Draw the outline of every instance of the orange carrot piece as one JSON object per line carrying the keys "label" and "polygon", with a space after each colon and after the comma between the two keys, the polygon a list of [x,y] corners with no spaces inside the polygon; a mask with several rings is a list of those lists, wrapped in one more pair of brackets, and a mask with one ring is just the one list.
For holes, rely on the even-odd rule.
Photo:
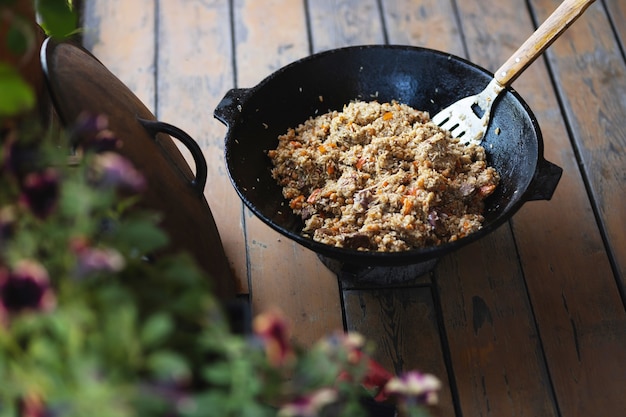
{"label": "orange carrot piece", "polygon": [[301,209],[302,207],[302,205],[305,200],[305,196],[303,195],[298,195],[300,196],[296,197],[290,201],[290,208],[293,209]]}

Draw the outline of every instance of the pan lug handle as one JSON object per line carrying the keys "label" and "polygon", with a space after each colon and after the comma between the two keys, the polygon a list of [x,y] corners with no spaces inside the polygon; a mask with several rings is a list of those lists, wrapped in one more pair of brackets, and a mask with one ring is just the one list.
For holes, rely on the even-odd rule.
{"label": "pan lug handle", "polygon": [[184,131],[177,127],[167,123],[159,121],[136,118],[151,136],[155,139],[158,133],[165,133],[179,140],[190,152],[194,160],[195,165],[196,177],[189,183],[198,195],[203,195],[206,184],[208,172],[207,164],[201,149],[195,140]]}
{"label": "pan lug handle", "polygon": [[563,172],[562,168],[551,162],[544,159],[540,159],[532,181],[527,191],[526,198],[527,201],[540,200],[550,200],[559,182]]}
{"label": "pan lug handle", "polygon": [[240,88],[236,88],[228,91],[214,110],[214,117],[227,126],[229,126],[236,120],[237,120],[244,104],[247,98],[250,94],[250,89]]}

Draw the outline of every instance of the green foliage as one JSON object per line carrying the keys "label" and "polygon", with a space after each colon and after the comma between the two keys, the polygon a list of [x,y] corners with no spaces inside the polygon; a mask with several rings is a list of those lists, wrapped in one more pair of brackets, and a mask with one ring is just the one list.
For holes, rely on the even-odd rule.
{"label": "green foliage", "polygon": [[20,75],[15,68],[0,61],[0,91],[3,91],[0,95],[0,117],[5,116],[18,114],[32,108],[35,102],[35,95],[30,86]]}
{"label": "green foliage", "polygon": [[27,34],[29,33],[19,29],[16,25],[11,25],[8,29],[6,41],[9,50],[16,55],[21,55],[25,54],[28,50],[31,43]]}
{"label": "green foliage", "polygon": [[78,21],[76,13],[71,7],[71,3],[66,0],[36,0],[35,2],[37,11],[41,17],[43,28],[49,36],[60,38],[66,37],[70,35],[76,30]]}
{"label": "green foliage", "polygon": [[[3,17],[2,25],[8,24],[5,42],[5,48],[20,60],[27,58],[32,59],[37,59],[38,54],[36,41],[37,37],[36,30],[30,16],[23,16],[13,10],[17,0],[2,0],[0,4],[0,13]],[[10,65],[0,57],[0,116],[0,123],[2,118],[21,114],[33,108],[36,100],[34,92],[18,70],[16,66]],[[76,12],[67,0],[32,0],[40,20],[40,25],[47,35],[57,38],[65,38],[73,34],[77,29],[78,18]]]}

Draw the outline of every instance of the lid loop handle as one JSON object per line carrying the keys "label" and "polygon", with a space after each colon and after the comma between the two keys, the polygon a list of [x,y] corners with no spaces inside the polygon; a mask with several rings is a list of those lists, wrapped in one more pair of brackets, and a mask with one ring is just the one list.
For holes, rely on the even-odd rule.
{"label": "lid loop handle", "polygon": [[203,195],[206,184],[208,171],[206,161],[201,149],[195,140],[181,129],[173,125],[164,122],[137,118],[149,134],[155,139],[157,133],[166,133],[180,141],[190,152],[194,160],[195,166],[196,176],[190,183],[192,187],[199,195]]}

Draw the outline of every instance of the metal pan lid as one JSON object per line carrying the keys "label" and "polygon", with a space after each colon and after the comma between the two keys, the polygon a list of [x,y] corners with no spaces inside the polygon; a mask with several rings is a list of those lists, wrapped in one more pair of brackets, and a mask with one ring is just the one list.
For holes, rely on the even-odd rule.
{"label": "metal pan lid", "polygon": [[[148,186],[142,197],[142,206],[161,213],[163,217],[162,227],[169,235],[171,241],[169,250],[187,250],[211,277],[216,295],[222,299],[232,299],[235,295],[234,282],[211,211],[203,193],[206,181],[206,162],[199,147],[193,139],[174,126],[157,121],[155,117],[133,93],[93,55],[83,48],[68,42],[56,42],[48,38],[41,48],[41,61],[50,96],[62,124],[69,127],[84,113],[108,116],[109,128],[123,141],[119,153],[130,160],[145,176]],[[171,136],[179,140],[190,150],[196,166],[195,175],[176,145]]]}

